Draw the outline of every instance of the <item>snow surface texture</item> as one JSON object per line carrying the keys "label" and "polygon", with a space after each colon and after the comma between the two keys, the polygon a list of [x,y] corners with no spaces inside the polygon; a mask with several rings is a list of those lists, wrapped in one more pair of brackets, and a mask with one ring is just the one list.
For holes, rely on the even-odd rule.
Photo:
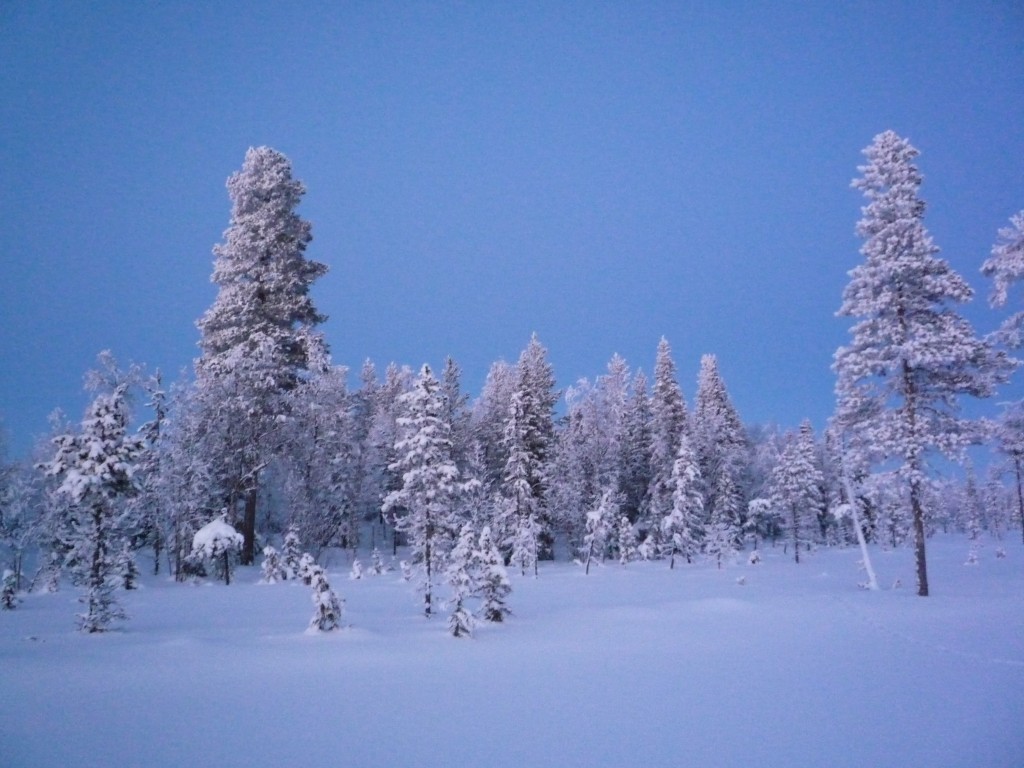
{"label": "snow surface texture", "polygon": [[[818,551],[797,565],[780,550],[764,546],[760,565],[715,564],[607,563],[586,575],[578,565],[541,564],[539,579],[512,574],[511,617],[502,625],[479,623],[472,640],[451,638],[444,615],[423,619],[418,598],[396,572],[349,581],[342,556],[329,565],[329,576],[344,587],[346,629],[308,636],[309,589],[298,581],[258,587],[259,567],[239,569],[235,585],[189,586],[147,577],[143,590],[122,595],[132,619],[121,631],[87,637],[74,630],[75,589],[27,597],[16,610],[0,613],[0,765],[9,768],[214,765],[495,766],[901,766],[1010,768],[1024,765],[1024,549],[1011,545],[1002,560],[986,545],[976,567],[963,567],[967,540],[952,536],[929,541],[934,595],[918,599],[911,588],[858,591],[857,549]],[[913,553],[872,551],[881,584],[913,585]]]}

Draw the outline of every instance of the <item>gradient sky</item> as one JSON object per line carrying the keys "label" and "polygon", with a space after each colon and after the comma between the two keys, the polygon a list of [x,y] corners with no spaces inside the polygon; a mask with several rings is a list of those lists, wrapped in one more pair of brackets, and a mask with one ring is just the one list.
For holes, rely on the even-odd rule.
{"label": "gradient sky", "polygon": [[223,184],[250,146],[267,144],[285,153],[309,191],[299,212],[314,224],[309,255],[331,267],[314,292],[335,362],[358,369],[362,361],[440,364],[449,353],[464,366],[466,388],[476,395],[492,360],[514,361],[534,330],[547,347],[561,386],[601,373],[615,351],[650,373],[659,337],[670,339],[686,399],[691,402],[701,353],[713,352],[743,420],[793,426],[807,416],[820,428],[833,408],[832,354],[847,338],[848,320],[833,317],[860,245],[853,233],[862,199],[849,185],[874,134],[891,127],[920,148],[928,226],[943,254],[980,292],[968,313],[981,331],[994,328],[1000,316],[984,307],[989,287],[977,272],[999,230],[1024,204],[1024,7],[1018,2],[807,3],[470,2],[67,2],[0,0],[0,410],[16,455],[47,430],[46,415],[59,405],[77,422],[87,401],[81,378],[102,348],[175,376],[197,355],[195,321],[214,298],[211,249],[229,223],[230,204]]}

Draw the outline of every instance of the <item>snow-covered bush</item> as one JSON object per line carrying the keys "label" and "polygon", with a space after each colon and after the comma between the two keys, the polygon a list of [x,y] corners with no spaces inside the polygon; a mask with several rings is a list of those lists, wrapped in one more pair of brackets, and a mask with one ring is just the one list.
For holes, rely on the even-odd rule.
{"label": "snow-covered bush", "polygon": [[308,583],[313,587],[312,601],[315,607],[314,613],[309,625],[309,630],[324,631],[331,631],[340,627],[342,612],[342,602],[331,588],[326,578],[325,571],[321,566],[314,564],[307,568]]}
{"label": "snow-covered bush", "polygon": [[288,573],[284,563],[280,555],[274,547],[267,545],[263,551],[264,559],[261,568],[261,583],[271,584],[288,579]]}
{"label": "snow-covered bush", "polygon": [[233,557],[237,557],[243,543],[243,536],[226,522],[225,515],[221,515],[208,523],[197,531],[193,538],[190,559],[197,563],[212,562],[219,576],[224,578],[225,584],[229,585]]}
{"label": "snow-covered bush", "polygon": [[16,590],[15,588],[16,580],[14,571],[6,568],[3,573],[2,582],[2,591],[0,591],[0,609],[6,610],[10,610],[15,608],[17,604]]}

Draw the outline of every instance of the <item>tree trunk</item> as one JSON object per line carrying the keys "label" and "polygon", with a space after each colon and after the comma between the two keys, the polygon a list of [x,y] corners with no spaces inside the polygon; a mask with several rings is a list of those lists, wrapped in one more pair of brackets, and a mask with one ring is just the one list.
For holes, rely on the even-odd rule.
{"label": "tree trunk", "polygon": [[240,559],[241,565],[252,565],[255,559],[255,534],[257,503],[257,489],[255,485],[246,492],[244,514],[242,527],[243,543]]}
{"label": "tree trunk", "polygon": [[1022,537],[1024,537],[1024,489],[1022,489],[1022,476],[1021,457],[1018,455],[1014,457],[1014,463],[1016,478],[1016,486],[1018,502],[1018,510],[1021,522],[1022,532]]}
{"label": "tree trunk", "polygon": [[913,517],[913,523],[915,539],[915,559],[918,596],[928,596],[929,592],[926,562],[924,513],[920,497],[920,488],[917,480],[912,480],[910,488],[910,498]]}

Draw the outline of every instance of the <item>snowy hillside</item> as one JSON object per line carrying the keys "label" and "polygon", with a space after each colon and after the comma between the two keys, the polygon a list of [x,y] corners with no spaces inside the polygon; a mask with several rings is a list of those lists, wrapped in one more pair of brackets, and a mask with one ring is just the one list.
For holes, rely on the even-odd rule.
{"label": "snowy hillside", "polygon": [[563,563],[542,565],[538,579],[514,575],[508,623],[479,627],[471,640],[448,636],[444,617],[422,618],[417,597],[396,572],[351,581],[343,558],[327,565],[333,587],[346,601],[343,631],[308,635],[311,588],[294,582],[260,586],[258,568],[239,569],[234,584],[183,585],[149,576],[142,589],[123,597],[130,619],[119,631],[92,636],[75,631],[76,590],[32,596],[0,616],[0,763],[7,768],[62,766],[496,766],[1021,766],[1024,754],[1024,550],[1012,541],[1003,560],[987,545],[977,566],[963,566],[968,546],[961,537],[937,538],[930,545],[934,595],[926,600],[914,596],[912,551],[874,552],[883,592],[860,591],[856,549],[821,550],[798,565],[770,548],[761,565],[681,565],[671,572],[664,561],[583,569]]}

